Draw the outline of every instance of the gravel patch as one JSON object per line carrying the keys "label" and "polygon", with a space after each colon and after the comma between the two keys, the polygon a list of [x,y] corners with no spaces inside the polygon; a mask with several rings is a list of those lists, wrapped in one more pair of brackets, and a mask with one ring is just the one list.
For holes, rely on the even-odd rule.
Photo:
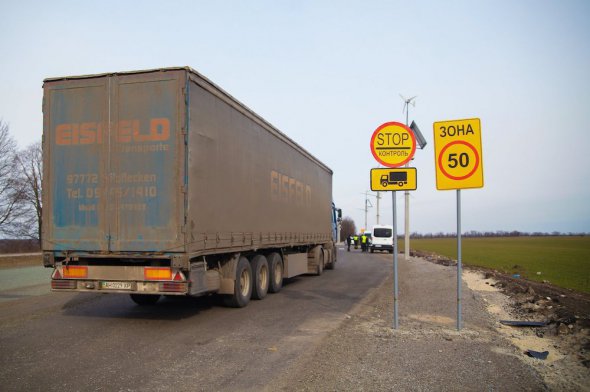
{"label": "gravel patch", "polygon": [[[376,288],[347,316],[340,326],[294,366],[273,390],[330,391],[352,390],[365,391],[388,391],[392,390],[415,391],[498,391],[541,391],[550,389],[537,370],[523,359],[523,353],[496,329],[497,318],[487,311],[488,304],[480,293],[463,287],[464,329],[456,331],[454,309],[456,302],[454,287],[454,269],[430,263],[415,257],[409,262],[400,258],[400,329],[392,330],[393,280],[390,275],[382,285]],[[391,262],[389,258],[383,257],[383,262]]]}

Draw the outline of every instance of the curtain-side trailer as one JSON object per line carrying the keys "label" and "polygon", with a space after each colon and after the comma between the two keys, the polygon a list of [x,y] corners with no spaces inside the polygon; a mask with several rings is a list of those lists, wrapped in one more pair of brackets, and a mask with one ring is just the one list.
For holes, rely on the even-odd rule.
{"label": "curtain-side trailer", "polygon": [[324,268],[333,268],[336,262],[336,229],[341,214],[332,201],[332,171],[300,146],[240,102],[191,68],[184,67],[68,77],[51,78],[44,80],[43,121],[43,200],[42,241],[44,265],[53,268],[51,287],[53,291],[128,293],[137,304],[154,304],[161,295],[191,295],[222,294],[228,306],[243,307],[252,299],[263,299],[268,292],[279,292],[283,279],[303,274],[321,274]]}

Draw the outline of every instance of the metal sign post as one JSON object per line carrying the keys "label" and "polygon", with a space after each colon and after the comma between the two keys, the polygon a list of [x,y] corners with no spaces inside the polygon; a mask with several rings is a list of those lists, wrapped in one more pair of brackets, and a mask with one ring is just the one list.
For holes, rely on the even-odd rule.
{"label": "metal sign post", "polygon": [[417,172],[416,168],[404,167],[406,168],[383,168],[371,169],[371,190],[376,191],[392,191],[393,229],[393,263],[394,285],[394,305],[393,328],[397,329],[399,325],[398,314],[398,300],[399,296],[398,281],[398,251],[397,220],[396,191],[401,191],[416,190],[417,186]]}
{"label": "metal sign post", "polygon": [[[374,131],[370,143],[371,151],[377,162],[389,168],[398,168],[410,162],[416,150],[416,138],[413,131],[405,125],[397,122],[388,122],[383,124]],[[398,314],[398,256],[396,209],[396,190],[415,190],[417,182],[416,169],[407,167],[403,169],[371,169],[371,191],[392,191],[393,221],[393,252],[394,286],[394,307],[393,328],[397,329],[399,325]]]}
{"label": "metal sign post", "polygon": [[393,328],[397,330],[399,326],[398,313],[398,260],[397,256],[398,252],[397,227],[396,214],[396,191],[392,191],[393,221],[393,261],[394,283],[394,307]]}
{"label": "metal sign post", "polygon": [[482,144],[481,139],[481,124],[479,118],[466,119],[434,122],[433,126],[435,151],[436,186],[438,190],[456,190],[457,216],[457,330],[462,330],[462,255],[461,232],[461,189],[481,188],[484,186]]}
{"label": "metal sign post", "polygon": [[458,253],[457,262],[457,330],[461,330],[462,326],[462,298],[461,300],[462,292],[462,260],[461,247],[462,249],[461,240],[461,190],[457,189],[456,193],[457,205],[457,255]]}

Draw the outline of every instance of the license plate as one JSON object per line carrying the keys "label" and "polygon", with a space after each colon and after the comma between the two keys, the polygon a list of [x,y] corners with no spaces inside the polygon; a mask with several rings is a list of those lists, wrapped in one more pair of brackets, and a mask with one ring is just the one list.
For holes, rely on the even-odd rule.
{"label": "license plate", "polygon": [[119,290],[132,290],[134,289],[133,284],[135,282],[100,282],[100,288],[102,289]]}

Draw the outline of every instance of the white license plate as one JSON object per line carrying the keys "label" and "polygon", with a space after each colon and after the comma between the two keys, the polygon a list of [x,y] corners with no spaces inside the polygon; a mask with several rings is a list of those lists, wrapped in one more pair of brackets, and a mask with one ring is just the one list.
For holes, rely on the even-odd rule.
{"label": "white license plate", "polygon": [[100,282],[100,287],[101,289],[122,290],[132,290],[134,289],[133,284],[135,282]]}

